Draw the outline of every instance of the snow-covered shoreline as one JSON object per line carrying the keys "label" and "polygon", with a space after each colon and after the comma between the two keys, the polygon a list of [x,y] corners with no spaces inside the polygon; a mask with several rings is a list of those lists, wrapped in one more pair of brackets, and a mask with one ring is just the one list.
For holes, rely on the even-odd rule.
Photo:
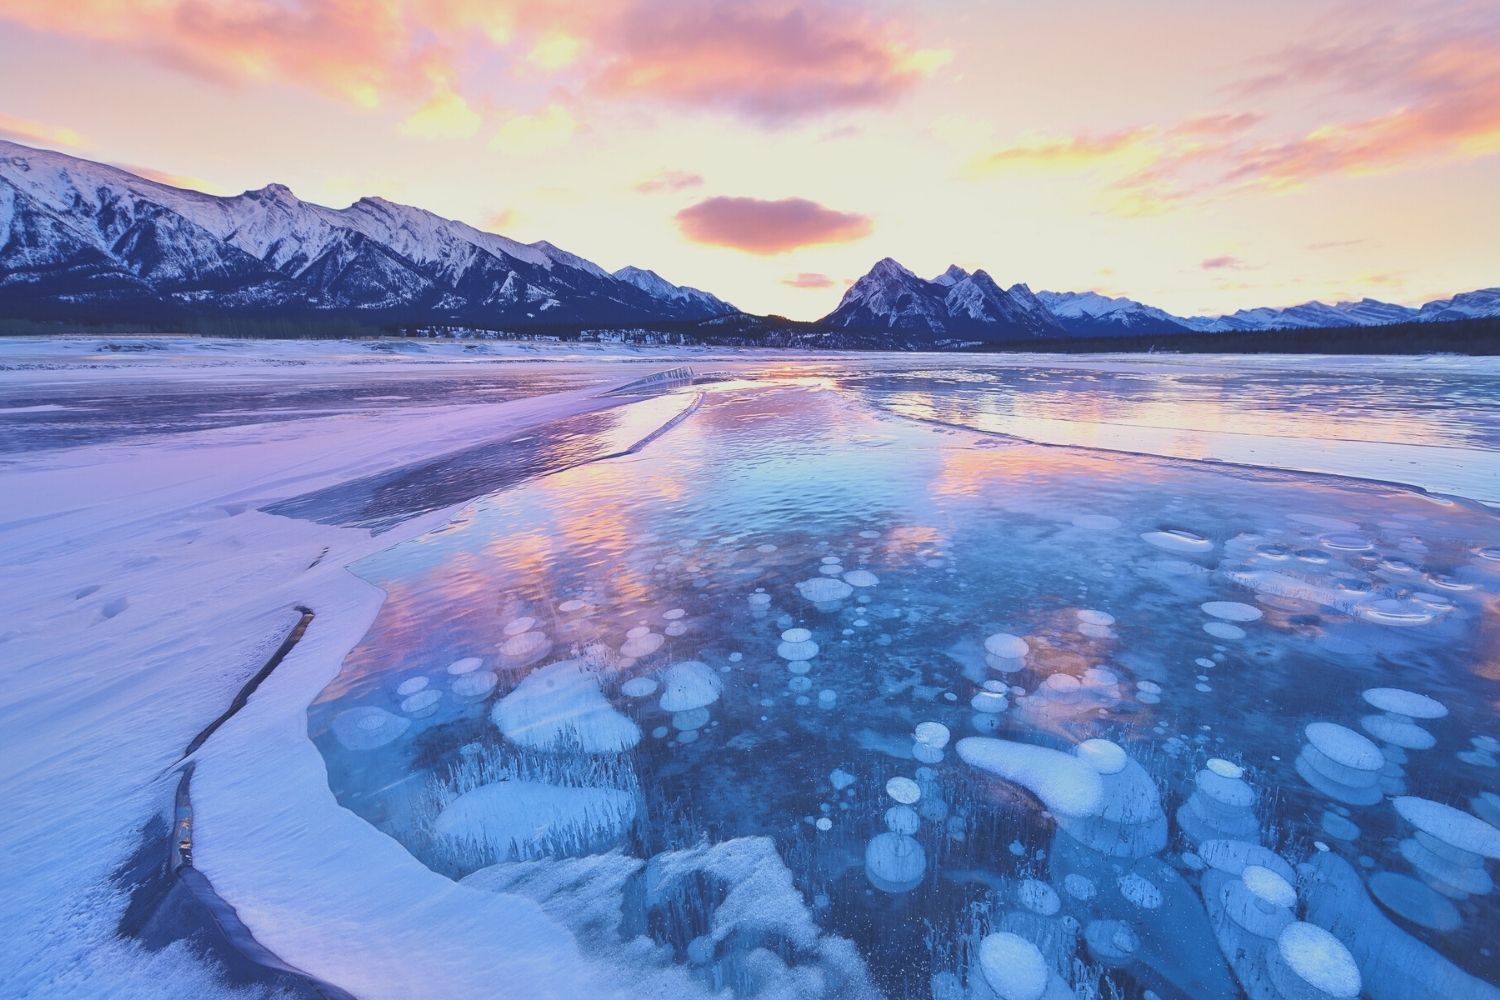
{"label": "snow-covered shoreline", "polygon": [[[538,913],[442,880],[332,800],[317,752],[306,736],[305,708],[373,618],[383,595],[344,569],[362,556],[445,522],[452,509],[421,516],[384,535],[274,516],[255,509],[269,501],[448,452],[547,421],[618,403],[582,390],[506,402],[340,415],[34,453],[10,464],[0,498],[0,537],[8,554],[0,578],[8,683],[0,705],[5,765],[0,791],[8,805],[0,837],[11,867],[0,901],[0,920],[17,931],[0,970],[6,996],[213,996],[222,990],[209,969],[179,945],[151,955],[114,934],[126,899],[110,873],[137,847],[146,821],[170,808],[177,760],[193,734],[219,714],[280,641],[299,602],[317,609],[316,626],[241,710],[195,756],[196,863],[266,946],[329,981],[349,980],[365,995],[413,995],[399,969],[415,965],[368,931],[372,905],[391,894],[360,890],[368,859],[388,850],[413,887],[404,904],[422,910],[427,895],[471,894],[516,928],[500,937],[543,932],[548,922]],[[306,895],[317,864],[341,859],[351,892],[342,915],[325,909],[304,923],[273,883]],[[451,966],[460,975],[518,975],[490,929],[448,927],[450,941],[479,949]],[[563,992],[577,964],[541,948],[514,952],[527,965],[545,964]],[[319,947],[316,926],[347,934],[338,947]]]}

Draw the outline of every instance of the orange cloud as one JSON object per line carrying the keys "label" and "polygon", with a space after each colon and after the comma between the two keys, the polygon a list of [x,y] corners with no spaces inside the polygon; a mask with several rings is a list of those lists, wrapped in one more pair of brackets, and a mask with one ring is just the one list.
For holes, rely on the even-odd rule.
{"label": "orange cloud", "polygon": [[999,169],[1014,165],[1067,169],[1091,166],[1125,152],[1137,149],[1154,134],[1154,129],[1135,127],[1100,135],[1092,134],[1033,139],[985,154],[975,165],[980,171]]}
{"label": "orange cloud", "polygon": [[873,221],[867,216],[836,211],[805,199],[764,200],[741,197],[713,197],[678,212],[676,217],[680,230],[687,239],[697,243],[728,247],[759,255],[777,255],[808,246],[854,242],[867,236],[873,230]]}
{"label": "orange cloud", "polygon": [[53,126],[27,119],[0,113],[0,135],[25,143],[53,147],[77,148],[84,145],[83,137],[75,130],[65,127]]}

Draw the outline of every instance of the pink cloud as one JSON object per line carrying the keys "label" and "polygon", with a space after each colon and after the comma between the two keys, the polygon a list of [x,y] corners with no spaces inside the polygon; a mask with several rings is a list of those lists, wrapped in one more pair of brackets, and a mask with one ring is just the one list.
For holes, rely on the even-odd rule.
{"label": "pink cloud", "polygon": [[1204,259],[1201,263],[1201,268],[1205,270],[1223,270],[1227,269],[1240,270],[1247,266],[1244,261],[1233,255],[1222,255]]}
{"label": "pink cloud", "polygon": [[665,192],[674,192],[700,186],[705,182],[700,174],[673,170],[667,170],[634,184],[634,190],[640,193],[650,194]]}
{"label": "pink cloud", "polygon": [[125,47],[161,64],[227,85],[262,81],[289,84],[365,107],[422,108],[436,99],[469,130],[472,116],[493,111],[493,81],[481,83],[484,67],[500,66],[516,79],[534,79],[539,71],[567,101],[586,94],[607,99],[648,101],[725,112],[772,125],[826,113],[888,104],[907,92],[941,63],[945,54],[914,47],[908,25],[866,17],[838,0],[704,0],[690,5],[669,0],[597,0],[586,5],[547,0],[276,0],[161,0],[148,4],[124,4],[111,0],[0,0],[0,19],[39,31]]}
{"label": "pink cloud", "polygon": [[836,286],[837,282],[829,276],[821,273],[803,272],[783,278],[781,282],[784,286],[803,289],[822,289]]}
{"label": "pink cloud", "polygon": [[831,112],[891,104],[944,61],[945,54],[911,48],[904,28],[860,15],[847,5],[824,0],[799,4],[771,1],[681,3],[676,0],[639,0],[626,15],[611,20],[593,40],[603,63],[589,82],[590,91],[611,97],[645,98],[673,105],[719,110],[772,125]]}
{"label": "pink cloud", "polygon": [[676,218],[682,234],[692,242],[732,248],[759,255],[777,255],[808,246],[854,242],[867,236],[873,230],[873,221],[867,216],[836,211],[805,199],[764,200],[740,197],[713,197],[678,212]]}

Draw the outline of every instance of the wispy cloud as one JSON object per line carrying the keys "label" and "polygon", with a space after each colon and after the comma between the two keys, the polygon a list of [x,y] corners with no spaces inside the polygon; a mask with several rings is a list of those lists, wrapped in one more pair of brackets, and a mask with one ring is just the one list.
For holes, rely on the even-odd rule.
{"label": "wispy cloud", "polygon": [[633,188],[636,192],[647,194],[679,191],[701,186],[705,180],[700,174],[676,170],[664,170],[635,184]]}
{"label": "wispy cloud", "polygon": [[1366,239],[1361,238],[1357,239],[1317,241],[1307,244],[1307,250],[1319,251],[1351,247],[1365,243]]}
{"label": "wispy cloud", "polygon": [[1239,257],[1231,255],[1222,255],[1207,258],[1201,261],[1200,267],[1204,270],[1241,270],[1246,269],[1248,265]]}
{"label": "wispy cloud", "polygon": [[715,197],[700,202],[677,213],[676,219],[683,235],[692,242],[732,248],[759,255],[777,255],[808,246],[854,242],[867,236],[873,230],[873,222],[868,216],[829,209],[815,202],[800,198],[769,200],[741,197]]}

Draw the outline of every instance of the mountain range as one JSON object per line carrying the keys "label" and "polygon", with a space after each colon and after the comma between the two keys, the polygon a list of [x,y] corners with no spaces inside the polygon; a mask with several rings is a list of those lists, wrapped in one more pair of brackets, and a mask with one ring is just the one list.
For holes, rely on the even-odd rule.
{"label": "mountain range", "polygon": [[225,198],[161,184],[108,165],[0,141],[0,310],[25,312],[66,308],[133,313],[155,306],[199,311],[310,312],[347,311],[424,321],[526,323],[650,322],[700,320],[738,311],[707,292],[672,284],[651,271],[629,266],[613,273],[547,242],[522,243],[416,208],[370,196],[340,210],[304,202],[279,183]]}
{"label": "mountain range", "polygon": [[[651,270],[630,266],[612,272],[544,241],[523,243],[417,208],[370,196],[340,210],[305,202],[279,183],[224,198],[153,181],[117,167],[0,140],[0,317],[160,320],[196,315],[242,314],[287,317],[353,315],[385,322],[506,328],[598,326],[748,331],[743,336],[774,339],[783,320],[748,316],[708,292],[672,283]],[[1372,300],[1242,310],[1228,315],[1183,317],[1137,301],[1090,292],[1035,292],[1020,282],[1005,288],[984,271],[952,267],[928,280],[885,257],[848,289],[835,310],[814,324],[792,324],[804,331],[825,331],[827,344],[943,345],[1165,333],[1208,333],[1371,326],[1500,316],[1500,287],[1475,290],[1415,308]]]}

